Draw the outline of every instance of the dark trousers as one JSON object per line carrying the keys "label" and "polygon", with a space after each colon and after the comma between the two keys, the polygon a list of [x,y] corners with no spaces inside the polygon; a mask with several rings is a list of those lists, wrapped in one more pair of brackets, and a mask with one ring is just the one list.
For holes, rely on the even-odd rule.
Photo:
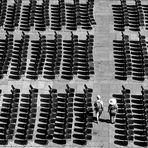
{"label": "dark trousers", "polygon": [[110,121],[111,123],[115,123],[115,114],[111,114],[110,112]]}
{"label": "dark trousers", "polygon": [[96,114],[97,118],[96,116],[97,120],[98,122],[101,115],[103,110],[97,110],[95,109]]}

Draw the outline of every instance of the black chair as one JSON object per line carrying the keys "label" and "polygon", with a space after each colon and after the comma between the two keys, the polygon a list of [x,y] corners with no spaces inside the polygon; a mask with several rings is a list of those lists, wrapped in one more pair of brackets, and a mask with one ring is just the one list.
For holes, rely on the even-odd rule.
{"label": "black chair", "polygon": [[21,145],[27,145],[28,141],[27,143],[27,140],[21,139],[16,139],[15,138],[14,143]]}
{"label": "black chair", "polygon": [[58,144],[66,144],[66,140],[62,139],[63,140],[59,139],[53,139],[52,142]]}
{"label": "black chair", "polygon": [[84,139],[85,140],[81,139],[83,140],[79,139],[75,139],[74,138],[73,143],[80,145],[86,145],[87,143],[88,142]]}
{"label": "black chair", "polygon": [[48,140],[44,139],[35,139],[34,142],[40,145],[47,145],[48,144]]}

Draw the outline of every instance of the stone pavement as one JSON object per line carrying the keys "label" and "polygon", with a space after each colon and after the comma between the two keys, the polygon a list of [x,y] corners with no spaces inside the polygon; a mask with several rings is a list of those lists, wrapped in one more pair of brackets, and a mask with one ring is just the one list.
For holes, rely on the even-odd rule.
{"label": "stone pavement", "polygon": [[[12,85],[19,87],[23,90],[31,84],[35,87],[43,90],[47,90],[47,86],[50,84],[53,88],[57,88],[61,93],[65,87],[67,83],[72,87],[73,87],[78,91],[82,91],[84,83],[88,85],[88,87],[93,88],[93,102],[96,98],[97,93],[102,97],[104,104],[104,110],[101,117],[99,124],[93,123],[93,136],[92,140],[88,142],[86,146],[81,146],[74,144],[70,141],[65,146],[61,146],[53,144],[50,144],[46,147],[63,147],[67,148],[71,147],[76,148],[80,147],[83,148],[119,148],[123,146],[114,145],[114,129],[115,131],[114,125],[108,123],[109,116],[107,112],[108,102],[109,98],[111,98],[114,93],[120,93],[121,85],[125,85],[125,87],[130,88],[133,93],[140,93],[140,86],[143,85],[146,89],[147,85],[147,80],[143,83],[139,83],[134,81],[130,79],[126,82],[122,82],[114,79],[114,69],[113,52],[112,41],[120,37],[120,33],[113,31],[113,18],[112,9],[111,5],[119,3],[119,0],[95,0],[95,19],[97,23],[96,27],[90,32],[94,33],[95,39],[94,51],[93,55],[94,57],[95,71],[95,75],[92,79],[88,81],[75,79],[71,81],[61,80],[57,80],[46,82],[48,81],[39,81],[37,82],[24,80],[20,81],[14,81],[0,80],[1,89],[2,87],[5,93],[7,90],[7,85]],[[25,147],[43,147],[41,146],[30,143],[30,145]],[[21,147],[10,142],[10,147]],[[84,32],[83,31],[77,32],[79,31],[75,32],[75,33],[83,36]],[[129,144],[128,148],[136,148],[136,145]],[[127,2],[132,3],[130,0]],[[35,32],[30,33],[33,35]],[[53,2],[56,0],[50,0]],[[66,34],[65,37],[66,39]]]}

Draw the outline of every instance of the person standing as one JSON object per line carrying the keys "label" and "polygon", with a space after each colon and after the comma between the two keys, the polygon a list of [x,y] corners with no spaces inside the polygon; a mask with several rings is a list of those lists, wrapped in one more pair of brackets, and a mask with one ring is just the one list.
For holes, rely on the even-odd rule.
{"label": "person standing", "polygon": [[97,98],[95,102],[94,103],[94,109],[96,114],[97,122],[99,122],[99,119],[102,113],[103,109],[103,101],[101,99],[100,95],[97,95]]}
{"label": "person standing", "polygon": [[115,98],[111,98],[109,101],[108,111],[110,116],[110,121],[112,124],[115,123],[115,118],[117,111],[118,108],[117,103]]}

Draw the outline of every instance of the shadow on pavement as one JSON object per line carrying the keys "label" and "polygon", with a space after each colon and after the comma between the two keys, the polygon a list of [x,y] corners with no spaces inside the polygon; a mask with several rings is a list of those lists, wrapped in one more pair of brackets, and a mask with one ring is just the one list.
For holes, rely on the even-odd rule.
{"label": "shadow on pavement", "polygon": [[104,119],[100,118],[99,121],[102,122],[111,123],[109,119]]}
{"label": "shadow on pavement", "polygon": [[[111,123],[109,119],[104,119],[100,118],[99,121],[100,122]],[[97,118],[95,117],[93,117],[93,121],[96,122],[97,122]]]}

